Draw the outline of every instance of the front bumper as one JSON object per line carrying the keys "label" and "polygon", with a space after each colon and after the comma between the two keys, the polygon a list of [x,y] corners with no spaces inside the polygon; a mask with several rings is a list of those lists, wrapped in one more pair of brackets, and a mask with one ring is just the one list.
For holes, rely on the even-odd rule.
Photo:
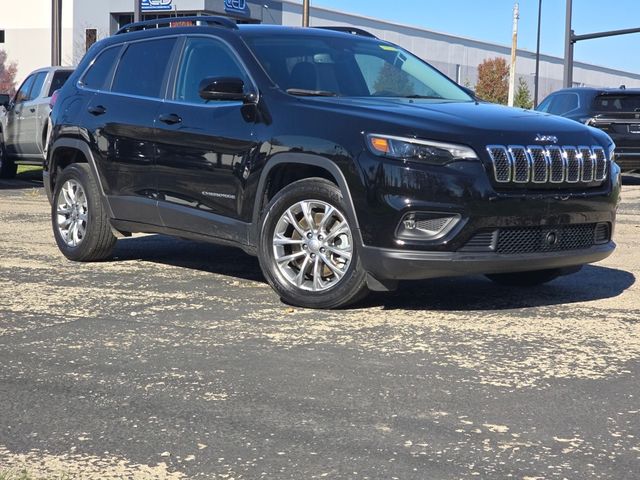
{"label": "front bumper", "polygon": [[583,250],[522,254],[472,253],[462,252],[411,251],[370,247],[362,247],[360,254],[364,269],[378,280],[413,280],[442,277],[480,274],[507,273],[573,267],[600,261],[608,257],[615,250],[615,242],[611,242]]}

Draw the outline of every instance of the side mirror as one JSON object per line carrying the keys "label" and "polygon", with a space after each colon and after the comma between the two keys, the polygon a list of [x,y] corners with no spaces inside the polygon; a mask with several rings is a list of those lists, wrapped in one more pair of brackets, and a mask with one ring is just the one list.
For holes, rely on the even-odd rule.
{"label": "side mirror", "polygon": [[249,102],[254,98],[254,94],[248,94],[244,92],[244,82],[241,78],[227,77],[210,77],[202,80],[199,85],[199,96],[206,100],[229,101],[240,101]]}
{"label": "side mirror", "polygon": [[6,94],[0,94],[0,106],[5,107],[5,109],[8,109],[11,102],[11,98],[10,95]]}

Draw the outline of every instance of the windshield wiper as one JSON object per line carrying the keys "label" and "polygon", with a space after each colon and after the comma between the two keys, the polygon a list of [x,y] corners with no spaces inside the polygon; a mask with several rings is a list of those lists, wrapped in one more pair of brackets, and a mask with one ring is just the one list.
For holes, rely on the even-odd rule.
{"label": "windshield wiper", "polygon": [[443,99],[443,97],[439,96],[435,96],[421,95],[414,94],[410,95],[405,95],[401,97],[403,98],[416,99]]}
{"label": "windshield wiper", "polygon": [[285,91],[289,94],[299,96],[313,96],[334,97],[339,95],[335,92],[320,90],[311,90],[294,88],[290,88]]}

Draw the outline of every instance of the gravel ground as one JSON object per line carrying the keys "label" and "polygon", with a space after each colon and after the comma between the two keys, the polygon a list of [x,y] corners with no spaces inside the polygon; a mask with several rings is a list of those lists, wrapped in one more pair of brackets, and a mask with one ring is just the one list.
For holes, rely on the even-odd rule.
{"label": "gravel ground", "polygon": [[640,290],[635,277],[640,274],[640,180],[627,178],[616,232],[617,252],[607,260],[544,286],[523,290],[496,286],[480,276],[406,283],[395,293],[373,295],[355,309],[325,312],[296,309],[283,305],[264,281],[255,259],[235,249],[149,235],[120,240],[112,261],[90,264],[69,263],[57,250],[50,229],[48,203],[34,173],[17,180],[0,182],[0,470],[28,468],[35,477],[50,478],[62,474],[84,479],[280,479],[347,478],[394,479],[636,479],[640,477]]}

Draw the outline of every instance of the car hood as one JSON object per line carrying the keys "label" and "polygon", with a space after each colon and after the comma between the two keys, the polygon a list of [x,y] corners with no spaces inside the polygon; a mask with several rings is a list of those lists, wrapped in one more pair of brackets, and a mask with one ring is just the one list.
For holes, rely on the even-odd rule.
{"label": "car hood", "polygon": [[[314,99],[317,107],[345,111],[350,115],[359,117],[360,122],[373,133],[409,135],[424,138],[447,141],[455,141],[468,144],[510,144],[529,145],[536,144],[536,136],[555,136],[559,145],[585,145],[600,144],[607,147],[611,141],[607,135],[598,130],[568,119],[539,112],[487,103],[465,102],[435,102],[428,100],[393,98],[360,98],[329,97]],[[387,131],[380,131],[382,121]]]}

